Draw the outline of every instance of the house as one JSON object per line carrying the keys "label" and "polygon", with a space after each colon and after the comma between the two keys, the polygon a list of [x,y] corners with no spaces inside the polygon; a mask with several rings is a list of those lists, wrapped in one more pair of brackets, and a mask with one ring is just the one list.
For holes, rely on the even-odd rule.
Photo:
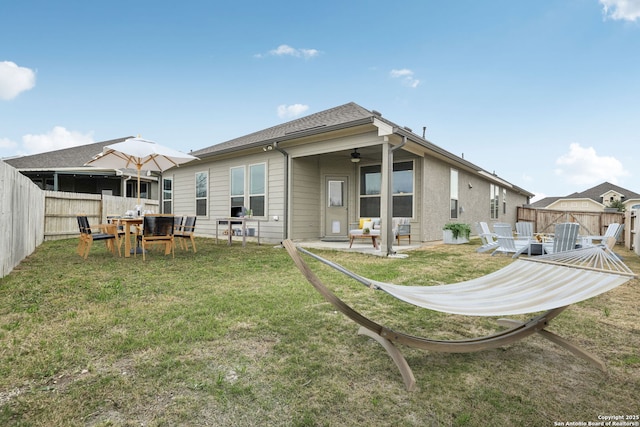
{"label": "house", "polygon": [[[137,170],[102,169],[84,165],[94,156],[103,151],[104,146],[120,142],[132,137],[121,138],[32,155],[4,159],[3,161],[15,168],[30,179],[43,190],[59,191],[133,197],[137,197]],[[140,192],[142,198],[159,200],[159,174],[141,176],[141,188]]]}
{"label": "house", "polygon": [[531,204],[531,207],[543,209],[560,210],[574,210],[596,212],[602,212],[614,202],[621,202],[627,211],[634,209],[640,209],[640,194],[631,191],[608,182],[605,182],[581,192],[576,192],[566,196],[556,197],[547,197],[535,202]]}
{"label": "house", "polygon": [[515,223],[516,207],[528,203],[533,194],[516,186],[390,121],[377,112],[368,110],[354,103],[348,103],[225,142],[192,152],[199,160],[166,171],[163,175],[163,204],[167,211],[185,215],[197,214],[199,234],[213,236],[219,219],[228,217],[243,207],[251,209],[255,219],[261,220],[261,240],[279,242],[286,238],[297,239],[346,239],[350,227],[362,217],[380,217],[382,225],[381,246],[390,253],[393,237],[389,235],[393,217],[407,218],[411,226],[412,239],[419,241],[442,240],[442,226],[448,222],[497,221]]}

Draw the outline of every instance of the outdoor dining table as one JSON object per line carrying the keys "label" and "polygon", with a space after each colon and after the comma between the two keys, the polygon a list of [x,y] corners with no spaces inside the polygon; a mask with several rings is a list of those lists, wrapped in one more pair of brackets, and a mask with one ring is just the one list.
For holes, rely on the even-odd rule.
{"label": "outdoor dining table", "polygon": [[119,220],[122,225],[124,229],[125,235],[125,250],[124,257],[130,257],[132,252],[131,249],[132,248],[131,241],[131,232],[130,230],[131,226],[137,226],[143,224],[143,217],[123,217],[119,219]]}

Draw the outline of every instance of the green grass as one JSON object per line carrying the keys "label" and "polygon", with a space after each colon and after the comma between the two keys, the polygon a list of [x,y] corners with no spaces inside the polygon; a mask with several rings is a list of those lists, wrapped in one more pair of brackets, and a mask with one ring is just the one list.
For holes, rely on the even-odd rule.
{"label": "green grass", "polygon": [[[637,325],[639,286],[636,280],[596,298],[570,308],[554,321],[550,329],[582,346],[607,362],[609,370],[606,374],[537,336],[501,349],[468,354],[441,354],[400,347],[417,379],[419,391],[407,393],[395,365],[377,343],[356,334],[357,326],[324,301],[302,277],[284,250],[267,245],[229,246],[198,238],[198,254],[177,250],[175,260],[153,251],[146,259],[113,257],[102,244],[96,243],[86,261],[75,254],[76,240],[46,242],[8,276],[0,280],[0,426],[203,426],[207,425],[260,426],[464,426],[509,425],[549,426],[561,421],[598,421],[598,415],[637,414],[640,389],[640,330]],[[368,277],[399,283],[429,285],[455,282],[486,274],[511,262],[511,258],[475,253],[476,243],[465,245],[432,246],[411,252],[407,259],[390,259],[351,253],[324,251],[320,254]],[[496,330],[494,318],[473,318],[436,313],[404,304],[382,293],[376,293],[314,262],[309,261],[341,299],[381,324],[413,334],[444,339],[482,335]],[[640,270],[638,256],[621,248],[615,249],[635,272]]]}

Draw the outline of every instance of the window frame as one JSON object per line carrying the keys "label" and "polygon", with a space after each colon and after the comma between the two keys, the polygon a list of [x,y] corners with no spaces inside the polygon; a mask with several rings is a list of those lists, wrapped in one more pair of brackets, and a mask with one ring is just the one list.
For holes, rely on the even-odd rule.
{"label": "window frame", "polygon": [[450,219],[458,219],[459,211],[458,209],[459,205],[459,173],[457,169],[451,168],[450,171]]}
{"label": "window frame", "polygon": [[503,211],[503,215],[506,215],[507,213],[507,190],[508,189],[504,188],[502,190],[502,201]]}
{"label": "window frame", "polygon": [[[253,216],[266,217],[267,213],[267,166],[266,162],[261,162],[248,165],[247,196],[249,209],[251,209]],[[262,192],[257,192],[253,193],[254,187],[253,183],[254,175],[252,172],[255,167],[262,167]],[[256,209],[253,200],[262,198],[262,212],[258,211],[256,215]]]}
{"label": "window frame", "polygon": [[[200,171],[194,173],[195,187],[194,201],[196,216],[203,217],[207,217],[209,213],[208,205],[209,195],[209,171]],[[199,175],[204,175],[205,179],[204,178],[205,189],[204,187],[205,196],[198,196],[198,179]],[[198,209],[199,203],[204,199],[204,205],[205,213],[199,213]],[[199,204],[202,205],[202,203]]]}
{"label": "window frame", "polygon": [[[359,174],[358,209],[360,217],[380,217],[382,170],[382,164],[377,164],[363,165],[359,166]],[[392,175],[398,172],[411,171],[411,188],[410,192],[396,191],[396,188],[392,188],[392,216],[396,217],[394,214],[396,203],[401,198],[410,198],[411,210],[409,218],[413,218],[415,214],[415,190],[416,186],[415,163],[415,159],[393,162]],[[373,182],[368,194],[366,176],[371,175]],[[404,164],[410,164],[410,169],[395,169],[399,167]],[[378,200],[377,207],[370,205],[372,200]],[[374,209],[367,212],[365,209]],[[407,216],[397,216],[401,218]],[[369,204],[365,205],[367,201]]]}
{"label": "window frame", "polygon": [[[230,212],[235,207],[246,207],[246,202],[245,198],[246,194],[246,165],[240,166],[229,167],[229,192]],[[241,184],[237,185],[235,183],[235,178],[236,176],[242,179]],[[241,171],[240,175],[234,174],[234,171]],[[236,188],[242,192],[235,192]],[[241,198],[241,204],[238,204]]]}
{"label": "window frame", "polygon": [[[267,210],[268,190],[267,184],[268,180],[267,162],[260,162],[237,166],[233,166],[229,168],[229,195],[230,209],[237,207],[244,207],[252,210],[252,216],[264,217],[268,216]],[[258,166],[262,167],[263,192],[258,192],[252,193],[254,184],[252,171]],[[258,198],[262,198],[262,212],[256,213],[257,208],[253,202]],[[234,185],[235,177],[241,177],[242,181],[242,185],[238,186]],[[241,175],[235,175],[233,171],[241,171]],[[240,194],[239,190],[243,191]]]}
{"label": "window frame", "polygon": [[[172,176],[167,178],[163,177],[162,180],[162,212],[165,214],[173,214],[173,199],[174,177]],[[166,190],[165,186],[165,182],[170,182],[170,189]],[[169,203],[169,207],[168,212],[166,208],[166,203]],[[166,196],[167,192],[169,195],[168,199]]]}
{"label": "window frame", "polygon": [[490,183],[490,219],[499,219],[499,211],[500,203],[499,199],[500,195],[500,188],[497,184]]}

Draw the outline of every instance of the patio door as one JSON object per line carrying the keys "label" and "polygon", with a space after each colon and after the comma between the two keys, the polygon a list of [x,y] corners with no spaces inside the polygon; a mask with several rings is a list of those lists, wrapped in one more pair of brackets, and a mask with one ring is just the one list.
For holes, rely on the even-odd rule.
{"label": "patio door", "polygon": [[326,198],[325,203],[325,230],[324,232],[325,238],[346,238],[348,234],[348,192],[348,177],[344,176],[332,176],[325,179]]}

